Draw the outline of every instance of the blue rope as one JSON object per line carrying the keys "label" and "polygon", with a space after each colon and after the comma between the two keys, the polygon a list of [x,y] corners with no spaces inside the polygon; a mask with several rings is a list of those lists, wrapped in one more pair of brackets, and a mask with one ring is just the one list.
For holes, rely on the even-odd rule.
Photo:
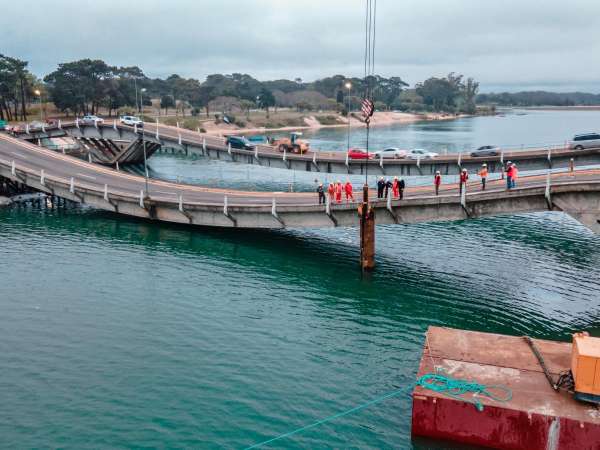
{"label": "blue rope", "polygon": [[288,437],[315,427],[338,418],[345,416],[358,411],[372,405],[396,396],[407,391],[407,389],[414,388],[413,383],[399,390],[386,394],[375,399],[357,406],[351,409],[335,414],[292,431],[275,437],[253,445],[245,448],[244,450],[249,450],[261,447],[268,444],[284,438]]}
{"label": "blue rope", "polygon": [[[509,402],[512,398],[512,391],[508,388],[504,386],[494,385],[485,385],[466,380],[452,378],[444,375],[440,375],[441,371],[436,374],[427,374],[420,377],[416,384],[426,389],[441,393],[455,399],[473,404],[479,412],[483,410],[483,404],[477,398],[468,399],[461,396],[467,393],[480,394],[498,402]],[[399,395],[414,387],[411,383],[403,388],[381,396],[350,409],[330,416],[294,430],[245,448],[244,450],[251,450],[291,436],[318,426],[325,423],[361,410],[369,406]],[[498,390],[504,393],[503,397],[494,394],[491,390]]]}
{"label": "blue rope", "polygon": [[[486,385],[467,380],[455,379],[441,374],[439,370],[437,374],[427,374],[420,377],[417,382],[417,385],[430,390],[441,393],[451,398],[473,404],[478,411],[483,411],[483,405],[480,400],[474,397],[469,399],[462,397],[465,394],[470,393],[487,397],[497,402],[509,402],[512,398],[512,392],[508,387],[497,385]],[[500,391],[505,395],[502,396],[494,394],[493,390]]]}

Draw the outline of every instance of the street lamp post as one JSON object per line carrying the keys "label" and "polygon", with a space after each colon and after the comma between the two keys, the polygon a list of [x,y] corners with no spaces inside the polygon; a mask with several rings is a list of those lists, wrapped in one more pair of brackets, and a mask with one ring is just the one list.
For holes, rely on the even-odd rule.
{"label": "street lamp post", "polygon": [[[145,181],[145,185],[146,197],[149,197],[149,186],[148,177],[149,177],[147,165],[147,157],[145,137],[145,128],[146,127],[142,126],[142,141],[143,149],[144,163]],[[143,105],[143,94],[146,90],[146,88],[142,88],[140,91],[140,95],[141,105]],[[143,109],[142,111],[142,122],[143,120]]]}
{"label": "street lamp post", "polygon": [[349,81],[344,84],[348,91],[347,98],[348,107],[347,105],[347,120],[348,124],[347,133],[347,149],[349,152],[350,148],[350,115],[351,95],[351,91],[352,85]]}
{"label": "street lamp post", "polygon": [[35,95],[39,96],[40,104],[40,121],[43,122],[43,109],[42,96],[42,92],[38,89],[37,89],[34,91]]}

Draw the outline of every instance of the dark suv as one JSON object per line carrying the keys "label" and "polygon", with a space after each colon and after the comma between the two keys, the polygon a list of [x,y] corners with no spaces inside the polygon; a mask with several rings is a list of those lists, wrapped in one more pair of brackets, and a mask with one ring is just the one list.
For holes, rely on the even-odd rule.
{"label": "dark suv", "polygon": [[593,148],[600,147],[600,133],[588,133],[576,135],[570,143],[570,148],[576,150],[581,150],[585,148]]}
{"label": "dark suv", "polygon": [[246,137],[240,136],[228,136],[226,140],[226,145],[230,144],[232,148],[248,150],[255,150],[255,145],[250,142]]}

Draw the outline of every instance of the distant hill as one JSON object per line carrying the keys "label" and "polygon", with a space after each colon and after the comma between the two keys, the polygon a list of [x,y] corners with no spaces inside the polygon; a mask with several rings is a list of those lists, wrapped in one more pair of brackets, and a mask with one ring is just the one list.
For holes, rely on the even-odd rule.
{"label": "distant hill", "polygon": [[600,105],[600,94],[596,94],[580,92],[561,93],[542,91],[521,91],[523,92],[510,93],[506,92],[500,93],[495,93],[479,94],[476,99],[476,103],[481,104],[495,104],[499,106],[581,106]]}

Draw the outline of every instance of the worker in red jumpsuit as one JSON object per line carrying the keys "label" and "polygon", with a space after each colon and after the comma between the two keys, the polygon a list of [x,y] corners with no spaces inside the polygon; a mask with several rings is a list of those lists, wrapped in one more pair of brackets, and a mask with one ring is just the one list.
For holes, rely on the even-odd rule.
{"label": "worker in red jumpsuit", "polygon": [[392,184],[392,194],[394,199],[398,198],[399,196],[399,185],[398,178],[396,177],[394,177]]}
{"label": "worker in red jumpsuit", "polygon": [[329,204],[332,204],[334,200],[335,190],[334,184],[332,183],[330,183],[328,187],[328,190]]}
{"label": "worker in red jumpsuit", "polygon": [[463,168],[460,174],[460,180],[459,189],[459,193],[462,194],[463,186],[463,184],[466,191],[466,184],[468,180],[468,173],[466,168]]}
{"label": "worker in red jumpsuit", "polygon": [[347,204],[351,199],[354,203],[353,191],[353,187],[350,181],[347,181],[344,186],[346,200]]}
{"label": "worker in red jumpsuit", "polygon": [[341,181],[338,180],[335,186],[335,195],[336,201],[337,203],[341,203],[342,199],[342,190],[343,190]]}
{"label": "worker in red jumpsuit", "polygon": [[434,178],[435,194],[437,197],[439,194],[439,190],[441,183],[442,179],[440,171],[436,171]]}

